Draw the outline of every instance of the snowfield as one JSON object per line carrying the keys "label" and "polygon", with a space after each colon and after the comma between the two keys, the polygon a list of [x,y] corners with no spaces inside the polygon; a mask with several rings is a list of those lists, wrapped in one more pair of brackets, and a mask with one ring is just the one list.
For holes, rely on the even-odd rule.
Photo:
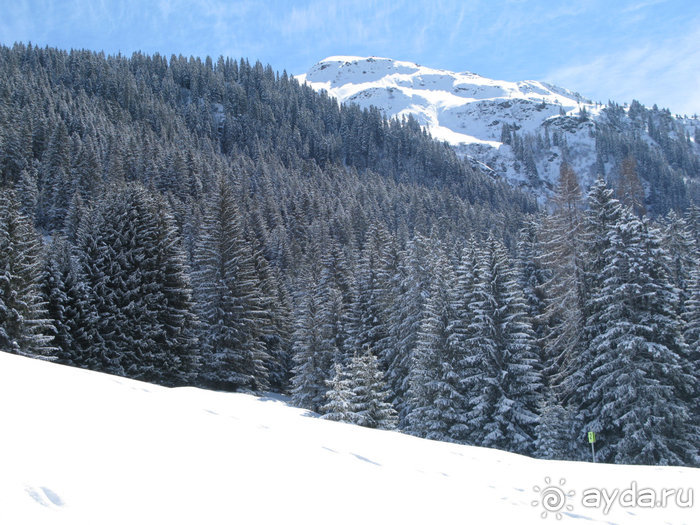
{"label": "snowfield", "polygon": [[[700,512],[687,503],[690,488],[696,500],[700,491],[700,469],[622,466],[536,460],[500,451],[429,441],[393,432],[372,430],[318,419],[314,414],[288,406],[281,398],[222,393],[189,388],[170,389],[0,352],[0,524],[167,524],[344,523],[516,524],[557,522],[557,512],[565,523],[698,523]],[[628,490],[628,504],[615,498],[608,511],[584,505],[582,497],[586,489],[606,490],[608,495],[631,488],[635,482],[637,491]],[[683,489],[681,500],[668,495],[665,508],[643,508],[642,488],[661,497],[663,489]],[[560,503],[560,486],[568,496]]]}

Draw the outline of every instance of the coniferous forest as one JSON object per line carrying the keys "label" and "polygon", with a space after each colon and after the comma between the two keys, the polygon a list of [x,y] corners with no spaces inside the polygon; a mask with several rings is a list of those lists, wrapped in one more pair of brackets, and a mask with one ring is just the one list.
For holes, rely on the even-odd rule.
{"label": "coniferous forest", "polygon": [[633,156],[626,160],[616,192],[601,178],[590,188],[581,188],[573,168],[563,162],[554,199],[542,208],[528,195],[474,169],[447,145],[433,140],[413,119],[386,120],[379,111],[343,105],[258,62],[136,55],[129,57],[19,45],[0,48],[0,350],[170,386],[190,385],[226,391],[287,393],[296,405],[321,413],[324,418],[378,428],[399,430],[426,438],[491,447],[542,458],[588,460],[587,431],[596,431],[599,460],[618,463],[700,466],[700,208],[681,199],[659,197],[665,188],[654,187],[653,198],[673,208],[664,215],[646,207]]}

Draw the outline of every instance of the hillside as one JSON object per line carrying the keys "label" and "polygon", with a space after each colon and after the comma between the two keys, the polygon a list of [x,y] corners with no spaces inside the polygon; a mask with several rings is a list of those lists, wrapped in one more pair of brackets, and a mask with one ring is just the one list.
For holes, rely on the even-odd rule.
{"label": "hillside", "polygon": [[[642,171],[644,156],[624,157],[630,191],[616,199],[614,181],[596,183],[590,192],[580,186],[574,169],[561,169],[551,214],[535,214],[535,202],[521,191],[468,165],[449,145],[433,140],[414,118],[385,120],[378,109],[345,104],[258,63],[136,54],[129,57],[19,45],[0,48],[0,198],[0,352],[49,358],[59,363],[170,387],[189,387],[241,393],[275,392],[289,396],[293,405],[371,428],[398,429],[416,436],[466,445],[477,445],[543,459],[587,461],[586,432],[599,432],[598,458],[601,463],[700,466],[700,376],[696,354],[700,330],[700,207],[655,217],[657,203],[683,195],[678,186],[663,186],[644,203],[634,165]],[[610,134],[610,152],[622,145]],[[520,136],[509,131],[510,141],[520,145]]]}
{"label": "hillside", "polygon": [[665,509],[625,508],[613,503],[608,514],[581,505],[581,492],[587,487],[628,488],[633,481],[641,488],[700,488],[700,473],[697,469],[617,466],[535,460],[494,450],[429,441],[396,433],[319,420],[312,413],[289,407],[282,398],[220,393],[190,388],[169,389],[123,378],[0,353],[0,419],[3,423],[0,481],[0,522],[18,525],[144,523],[361,523],[541,523],[542,505],[532,506],[541,497],[532,487],[545,487],[545,477],[566,479],[565,488],[576,492],[568,499],[573,510],[563,510],[562,523],[692,523],[694,512],[670,502]]}
{"label": "hillside", "polygon": [[[569,90],[538,81],[511,82],[489,79],[470,72],[458,73],[386,58],[340,57],[325,58],[297,78],[317,90],[324,90],[342,102],[353,102],[364,108],[374,106],[390,117],[406,117],[411,115],[435,137],[454,146],[457,152],[473,161],[474,165],[503,177],[517,186],[528,188],[542,200],[550,196],[563,158],[573,165],[586,188],[602,173],[612,180],[617,178],[622,158],[631,153],[637,158],[641,177],[646,185],[647,200],[656,213],[664,213],[670,208],[685,207],[689,198],[697,198],[697,181],[700,176],[700,149],[695,138],[700,131],[700,122],[697,118],[673,117],[667,110],[647,109],[635,102],[628,107],[597,103]],[[677,184],[680,179],[691,188],[659,189],[672,181]]]}

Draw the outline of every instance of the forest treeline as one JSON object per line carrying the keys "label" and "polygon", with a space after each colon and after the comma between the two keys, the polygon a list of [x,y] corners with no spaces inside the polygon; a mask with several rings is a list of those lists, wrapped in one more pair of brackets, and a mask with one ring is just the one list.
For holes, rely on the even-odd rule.
{"label": "forest treeline", "polygon": [[413,119],[386,121],[379,112],[342,104],[256,62],[134,55],[130,58],[17,45],[0,48],[0,349],[171,386],[190,385],[232,391],[289,392],[294,403],[334,419],[378,428],[397,428],[423,437],[493,447],[546,458],[585,459],[585,432],[597,431],[601,460],[624,463],[697,465],[699,461],[700,212],[695,206],[651,221],[635,203],[635,165],[630,161],[628,191],[615,196],[602,179],[584,197],[572,169],[564,162],[551,214],[539,213],[531,198],[469,167],[446,145],[432,140]]}

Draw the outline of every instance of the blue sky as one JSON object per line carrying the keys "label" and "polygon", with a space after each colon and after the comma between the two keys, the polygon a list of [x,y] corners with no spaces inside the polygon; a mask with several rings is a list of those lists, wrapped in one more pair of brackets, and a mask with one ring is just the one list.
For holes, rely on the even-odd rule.
{"label": "blue sky", "polygon": [[700,113],[700,0],[564,0],[550,1],[522,0],[435,0],[428,2],[396,0],[301,0],[295,1],[159,0],[0,0],[0,42],[9,46],[16,40],[65,48],[84,48],[129,54],[138,50],[149,53],[245,57],[271,64],[275,70],[302,73],[317,61],[331,55],[385,56],[458,71],[469,70],[492,78],[511,80],[533,79],[550,81],[601,101],[629,102],[633,99],[669,108],[675,113]]}

